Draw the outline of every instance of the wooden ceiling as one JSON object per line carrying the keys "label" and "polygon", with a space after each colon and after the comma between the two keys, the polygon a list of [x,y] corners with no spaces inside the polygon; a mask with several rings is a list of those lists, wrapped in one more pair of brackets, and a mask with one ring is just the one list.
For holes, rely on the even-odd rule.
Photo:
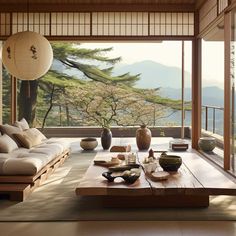
{"label": "wooden ceiling", "polygon": [[48,8],[48,11],[52,11],[53,7],[57,8],[70,6],[71,8],[74,6],[76,7],[75,11],[80,7],[86,6],[92,8],[96,8],[96,6],[102,7],[103,6],[110,6],[112,7],[111,11],[117,8],[117,11],[126,6],[128,10],[133,8],[137,9],[142,9],[142,7],[149,8],[155,10],[159,7],[161,7],[160,9],[164,11],[167,6],[171,8],[175,9],[176,5],[178,8],[194,9],[198,8],[205,0],[0,0],[0,11],[10,10],[11,11],[21,11],[29,5],[29,8],[35,11],[38,9],[39,11]]}
{"label": "wooden ceiling", "polygon": [[93,4],[91,3],[100,4],[194,4],[198,1],[196,0],[0,0],[0,3],[10,4],[13,3],[18,3],[18,4],[30,2],[30,4],[36,4],[40,3],[45,4],[50,4],[54,3],[54,4],[58,3],[58,4],[62,3],[77,4],[89,4],[87,3]]}

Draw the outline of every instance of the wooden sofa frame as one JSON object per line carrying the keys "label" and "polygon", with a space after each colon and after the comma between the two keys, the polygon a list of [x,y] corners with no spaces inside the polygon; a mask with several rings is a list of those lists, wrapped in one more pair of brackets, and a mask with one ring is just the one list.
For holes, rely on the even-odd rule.
{"label": "wooden sofa frame", "polygon": [[55,158],[39,171],[36,175],[30,176],[17,175],[15,176],[10,176],[4,175],[6,176],[0,176],[0,195],[9,195],[9,199],[12,201],[23,201],[39,186],[60,166],[64,163],[65,160],[69,158],[70,150],[68,149]]}

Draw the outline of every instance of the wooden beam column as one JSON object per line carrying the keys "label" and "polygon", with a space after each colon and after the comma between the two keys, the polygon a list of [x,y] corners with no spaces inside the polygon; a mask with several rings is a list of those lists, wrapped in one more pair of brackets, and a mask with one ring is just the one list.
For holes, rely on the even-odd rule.
{"label": "wooden beam column", "polygon": [[194,149],[198,149],[198,141],[201,135],[201,39],[200,39],[195,38],[192,42],[192,146]]}
{"label": "wooden beam column", "polygon": [[225,66],[224,75],[224,167],[225,171],[230,169],[231,143],[231,122],[232,124],[231,115],[231,75],[230,71],[231,67],[231,46],[230,48],[231,40],[231,15],[230,13],[226,13],[224,17],[224,29],[225,41],[224,45],[225,57],[224,64],[225,62],[224,68]]}
{"label": "wooden beam column", "polygon": [[2,103],[2,94],[3,96],[2,87],[2,42],[0,42],[0,66],[1,64],[0,69],[0,124],[2,124],[3,109],[2,108],[3,104]]}

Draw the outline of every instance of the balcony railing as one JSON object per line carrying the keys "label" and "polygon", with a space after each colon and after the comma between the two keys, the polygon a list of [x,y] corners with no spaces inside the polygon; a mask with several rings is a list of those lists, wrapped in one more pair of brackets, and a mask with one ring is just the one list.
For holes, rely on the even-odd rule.
{"label": "balcony railing", "polygon": [[209,123],[210,125],[209,118],[209,113],[212,112],[212,133],[216,133],[216,110],[223,111],[224,111],[224,108],[222,107],[207,105],[202,105],[202,108],[205,109],[205,130],[208,131],[209,131]]}

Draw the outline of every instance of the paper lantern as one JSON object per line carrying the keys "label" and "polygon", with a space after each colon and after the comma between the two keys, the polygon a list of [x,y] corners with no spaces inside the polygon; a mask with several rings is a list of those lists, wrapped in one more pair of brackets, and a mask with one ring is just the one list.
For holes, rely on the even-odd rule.
{"label": "paper lantern", "polygon": [[28,31],[23,31],[25,32],[20,32],[13,35],[8,38],[5,42],[3,48],[2,60],[4,65],[10,74],[19,79],[24,80],[34,80],[39,78],[43,76],[49,69],[52,63],[53,59],[53,53],[52,48],[50,44],[46,38],[39,34],[34,32]]}

